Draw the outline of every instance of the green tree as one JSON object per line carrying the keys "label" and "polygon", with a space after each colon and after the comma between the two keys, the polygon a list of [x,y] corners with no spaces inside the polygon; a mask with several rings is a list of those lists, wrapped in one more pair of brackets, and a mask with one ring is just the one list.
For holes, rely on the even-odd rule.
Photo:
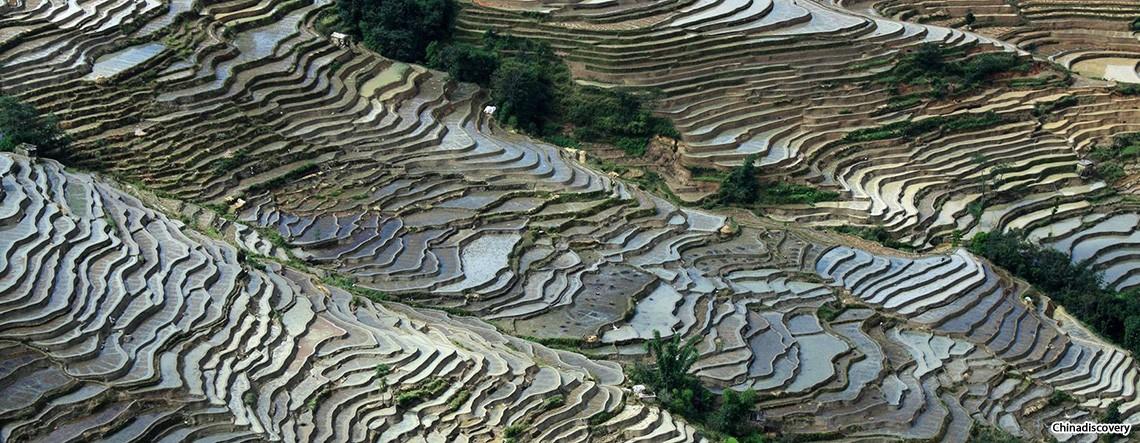
{"label": "green tree", "polygon": [[759,195],[759,184],[756,177],[757,171],[755,164],[757,158],[756,154],[750,154],[745,159],[743,164],[733,169],[722,182],[718,194],[718,199],[724,204],[750,204],[756,201]]}
{"label": "green tree", "polygon": [[23,143],[35,144],[40,150],[47,152],[56,152],[67,147],[71,139],[58,127],[58,120],[53,114],[42,115],[32,106],[22,102],[13,97],[0,95],[0,152],[10,151],[15,147]]}
{"label": "green tree", "polygon": [[1122,344],[1125,348],[1133,351],[1140,350],[1140,313],[1126,318],[1124,324],[1124,336]]}
{"label": "green tree", "polygon": [[751,413],[756,401],[757,393],[751,389],[740,392],[730,389],[723,391],[721,405],[712,415],[709,420],[709,424],[714,429],[732,435],[744,435],[751,431]]}
{"label": "green tree", "polygon": [[691,367],[697,360],[699,356],[696,346],[700,338],[696,335],[683,343],[680,335],[675,335],[669,339],[662,339],[659,331],[654,331],[654,339],[647,342],[647,350],[654,358],[658,376],[657,388],[666,390],[690,387],[695,380],[689,373]]}
{"label": "green tree", "polygon": [[493,74],[499,66],[499,59],[495,53],[486,49],[465,44],[445,44],[437,41],[429,44],[426,50],[427,58],[427,63],[430,67],[448,72],[454,78],[460,81],[471,82],[485,86],[489,86]]}
{"label": "green tree", "polygon": [[544,76],[539,66],[512,58],[504,61],[492,77],[491,97],[498,109],[498,118],[510,125],[537,132],[542,127],[550,108],[550,103],[553,98],[553,86]]}
{"label": "green tree", "polygon": [[450,39],[456,8],[453,0],[337,0],[338,15],[345,30],[361,39],[366,46],[390,58],[412,62],[419,62],[425,59],[428,46],[433,42]]}

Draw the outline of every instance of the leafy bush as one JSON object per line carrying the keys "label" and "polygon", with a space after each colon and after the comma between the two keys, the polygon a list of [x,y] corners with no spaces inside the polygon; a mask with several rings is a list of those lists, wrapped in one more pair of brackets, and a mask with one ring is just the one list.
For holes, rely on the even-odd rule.
{"label": "leafy bush", "polygon": [[462,389],[456,394],[448,404],[448,411],[455,411],[459,409],[471,396],[471,392],[467,389]]}
{"label": "leafy bush", "polygon": [[972,443],[1020,443],[1022,440],[998,428],[980,424],[975,424],[971,429],[969,441]]}
{"label": "leafy bush", "polygon": [[974,84],[979,83],[997,74],[1009,71],[1027,71],[1028,64],[1016,54],[1005,52],[999,53],[987,53],[968,58],[961,68],[961,74],[965,79],[967,84]]}
{"label": "leafy bush", "polygon": [[1115,92],[1125,95],[1140,95],[1140,84],[1124,83],[1118,83],[1115,88]]}
{"label": "leafy bush", "polygon": [[654,338],[646,343],[647,349],[654,362],[653,366],[637,365],[630,371],[630,379],[636,383],[643,383],[653,388],[664,407],[694,423],[702,424],[715,433],[722,433],[749,443],[763,441],[752,425],[750,414],[757,400],[757,393],[751,389],[741,392],[726,389],[717,405],[717,397],[701,385],[697,378],[688,372],[699,357],[696,347],[701,337],[695,336],[684,342],[678,334],[668,339],[662,339],[659,332],[655,331]]}
{"label": "leafy bush", "polygon": [[937,116],[915,121],[911,120],[892,123],[877,127],[860,129],[848,133],[842,140],[847,143],[855,143],[889,139],[901,137],[912,138],[925,133],[937,130],[947,133],[952,133],[987,128],[1000,124],[1005,121],[992,110],[982,114],[972,115]]}
{"label": "leafy bush", "polygon": [[499,66],[499,58],[495,53],[487,49],[466,44],[446,44],[437,41],[429,43],[426,50],[427,66],[447,72],[454,78],[460,81],[476,83],[485,86],[489,85],[493,74]]}
{"label": "leafy bush", "polygon": [[425,59],[428,46],[433,42],[450,39],[456,10],[454,0],[337,0],[336,4],[340,20],[346,31],[361,39],[366,46],[390,58],[411,62],[419,62]]}
{"label": "leafy bush", "polygon": [[428,65],[443,70],[459,80],[478,83],[490,89],[493,103],[499,108],[496,113],[499,121],[543,138],[560,146],[577,147],[582,142],[611,143],[634,157],[643,155],[651,137],[659,135],[675,138],[680,136],[667,119],[654,116],[646,109],[641,98],[627,92],[579,85],[573,82],[569,69],[546,43],[488,31],[484,36],[481,47],[460,43],[434,43],[427,48]]}
{"label": "leafy bush", "polygon": [[731,389],[727,389],[723,392],[721,405],[709,418],[709,426],[718,431],[733,435],[747,434],[754,427],[750,425],[752,409],[756,402],[756,392],[750,388],[740,393]]}
{"label": "leafy bush", "polygon": [[723,204],[750,204],[755,202],[759,194],[759,184],[756,177],[757,171],[755,164],[757,157],[755,153],[747,156],[742,165],[732,170],[721,183],[717,196],[718,200]]}
{"label": "leafy bush", "polygon": [[1063,391],[1055,389],[1050,396],[1048,402],[1047,401],[1048,406],[1059,406],[1063,404],[1075,401],[1073,397],[1069,394]]}
{"label": "leafy bush", "polygon": [[1132,31],[1137,32],[1135,31],[1140,31],[1140,17],[1138,17],[1133,20],[1130,24],[1130,25],[1129,29]]}
{"label": "leafy bush", "polygon": [[837,232],[855,236],[870,241],[876,242],[891,248],[908,251],[913,251],[914,247],[908,244],[896,240],[886,228],[880,225],[869,227],[861,227],[857,226],[843,225],[831,229]]}
{"label": "leafy bush", "polygon": [[293,181],[315,172],[319,170],[319,166],[314,163],[307,163],[291,170],[282,175],[265,182],[253,185],[246,189],[246,194],[250,195],[254,195],[264,191],[273,190],[281,187]]}
{"label": "leafy bush", "polygon": [[680,137],[668,120],[654,116],[644,107],[640,99],[626,92],[592,87],[577,87],[561,101],[566,122],[573,125],[575,138],[585,141],[602,141],[613,140],[616,145],[632,155],[639,156],[644,153],[649,138],[658,134],[675,138]]}
{"label": "leafy bush", "polygon": [[0,95],[0,152],[7,152],[24,143],[36,145],[41,152],[58,152],[70,145],[70,138],[58,127],[58,119],[52,114],[43,115],[31,105],[22,102],[13,97]]}
{"label": "leafy bush", "polygon": [[553,86],[537,66],[513,59],[508,59],[495,71],[492,79],[491,96],[498,109],[499,115],[511,125],[534,132],[542,128],[550,112],[550,103],[554,95]]}
{"label": "leafy bush", "polygon": [[928,95],[940,98],[952,92],[964,91],[986,83],[995,75],[1006,72],[1027,72],[1031,62],[1012,53],[984,53],[957,60],[950,59],[964,54],[964,47],[944,47],[934,43],[924,43],[911,53],[904,55],[888,73],[875,82],[892,85],[926,85],[930,87]]}
{"label": "leafy bush", "polygon": [[776,183],[767,183],[761,187],[761,194],[758,200],[762,203],[767,204],[810,204],[825,201],[833,201],[839,198],[838,192],[822,190],[809,186],[792,183],[780,182]]}
{"label": "leafy bush", "polygon": [[1041,117],[1055,111],[1074,106],[1079,103],[1075,96],[1067,96],[1055,101],[1034,104],[1033,116]]}
{"label": "leafy bush", "polygon": [[625,137],[619,137],[613,144],[622,150],[628,155],[632,157],[640,157],[644,155],[648,146],[648,140],[644,139]]}
{"label": "leafy bush", "polygon": [[1115,161],[1106,161],[1096,165],[1094,171],[1096,175],[1107,182],[1112,183],[1117,181],[1126,176],[1126,173],[1122,165]]}
{"label": "leafy bush", "polygon": [[520,424],[517,424],[506,427],[504,430],[504,438],[512,441],[523,434],[525,431],[525,427]]}
{"label": "leafy bush", "polygon": [[805,185],[783,182],[760,182],[757,178],[758,169],[755,165],[757,157],[754,153],[745,158],[743,164],[733,169],[725,175],[721,175],[720,187],[715,198],[716,203],[729,205],[780,204],[809,204],[837,199],[839,194],[832,191],[826,191]]}
{"label": "leafy bush", "polygon": [[1022,231],[978,233],[970,242],[969,249],[974,253],[984,257],[1030,283],[1050,296],[1093,330],[1134,353],[1140,352],[1140,298],[1135,291],[1120,293],[1102,287],[1102,277],[1087,262],[1073,263],[1067,254],[1029,242]]}
{"label": "leafy bush", "polygon": [[431,378],[412,388],[401,392],[397,397],[396,401],[399,408],[406,408],[415,405],[429,398],[438,396],[446,390],[449,385],[449,381],[444,378]]}

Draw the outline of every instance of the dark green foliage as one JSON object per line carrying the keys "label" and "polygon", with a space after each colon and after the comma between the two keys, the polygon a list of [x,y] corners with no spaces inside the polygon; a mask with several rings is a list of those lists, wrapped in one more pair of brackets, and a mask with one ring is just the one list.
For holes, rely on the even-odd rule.
{"label": "dark green foliage", "polygon": [[454,78],[460,81],[476,83],[485,86],[489,86],[493,74],[499,66],[499,58],[494,52],[484,48],[466,44],[445,44],[438,42],[432,42],[427,48],[427,65],[433,68],[445,71]]}
{"label": "dark green foliage", "polygon": [[965,79],[967,85],[980,83],[994,75],[1009,71],[1019,71],[1023,72],[1028,70],[1028,63],[1016,54],[1005,52],[999,53],[987,53],[974,56],[969,58],[961,68],[961,74]]}
{"label": "dark green foliage", "polygon": [[938,98],[954,93],[971,89],[989,82],[994,75],[1006,72],[1027,72],[1030,65],[1029,61],[1011,53],[986,53],[963,58],[965,48],[945,47],[932,43],[924,43],[912,52],[903,56],[891,71],[875,82],[892,85],[928,86],[927,95]]}
{"label": "dark green foliage", "polygon": [[330,286],[334,286],[349,292],[358,297],[364,298],[376,303],[380,303],[389,299],[388,295],[380,291],[359,286],[350,278],[339,274],[329,274],[321,279],[322,283]]}
{"label": "dark green foliage", "polygon": [[872,115],[881,115],[897,111],[914,107],[922,103],[924,99],[924,94],[907,94],[909,95],[896,96],[891,98],[886,106],[876,110]]}
{"label": "dark green foliage", "polygon": [[976,24],[976,17],[973,13],[972,11],[968,11],[964,19],[965,25],[970,26],[972,26],[975,22]]}
{"label": "dark green foliage", "polygon": [[1140,158],[1140,133],[1126,133],[1114,137],[1112,145],[1104,146],[1097,146],[1092,149],[1089,154],[1090,158],[1098,162],[1106,162],[1116,160],[1130,161]]}
{"label": "dark green foliage", "polygon": [[417,386],[401,392],[397,397],[396,401],[399,408],[406,408],[415,405],[429,398],[435,397],[441,394],[446,390],[450,383],[447,379],[441,378],[432,378],[422,382]]}
{"label": "dark green foliage", "polygon": [[565,403],[565,399],[563,395],[559,394],[555,394],[543,400],[542,407],[543,411],[547,410],[561,406]]}
{"label": "dark green foliage", "polygon": [[654,134],[659,134],[675,138],[679,136],[667,120],[654,116],[643,107],[641,100],[631,94],[621,91],[603,89],[595,87],[578,87],[568,96],[563,98],[562,105],[566,122],[574,126],[574,137],[583,141],[594,141],[617,140],[616,144],[628,153],[636,151],[644,152],[646,140]]}
{"label": "dark green foliage", "polygon": [[580,141],[572,137],[561,134],[553,134],[543,137],[543,140],[558,146],[570,148],[578,148],[580,145]]}
{"label": "dark green foliage", "polygon": [[[1120,408],[1123,404],[1123,400],[1115,400],[1105,410],[1103,414],[1099,418],[1099,423],[1110,424],[1115,424],[1124,423],[1124,416],[1120,413]],[[1120,435],[1106,434],[1100,437],[1097,441],[1103,443],[1108,443],[1125,440]]]}
{"label": "dark green foliage", "polygon": [[477,83],[490,89],[492,101],[498,108],[495,115],[499,121],[543,138],[559,146],[578,147],[581,142],[610,143],[634,157],[643,155],[652,136],[659,135],[676,138],[680,136],[668,120],[651,115],[638,96],[622,91],[580,86],[574,83],[568,68],[547,43],[506,35],[500,35],[489,31],[484,35],[481,47],[462,43],[433,43],[427,50],[428,64],[434,68],[444,70],[457,79]]}
{"label": "dark green foliage", "polygon": [[419,62],[425,59],[428,46],[434,42],[449,39],[456,11],[454,0],[337,0],[337,8],[342,25],[346,31],[361,39],[365,45],[387,57],[410,62]]}
{"label": "dark green foliage", "polygon": [[729,437],[725,438],[724,443],[765,443],[767,440],[760,434],[756,433],[748,436],[739,438],[733,437]]}
{"label": "dark green foliage", "polygon": [[1098,333],[1134,353],[1140,353],[1140,300],[1134,291],[1121,293],[1103,288],[1101,275],[1084,262],[1074,264],[1068,255],[1050,248],[1039,246],[1026,240],[1022,231],[1013,231],[1006,233],[994,232],[977,234],[971,241],[969,248],[973,253],[984,257],[1030,283],[1050,296],[1072,314]]}
{"label": "dark green foliage", "polygon": [[1054,390],[1050,396],[1047,404],[1053,407],[1063,405],[1063,404],[1073,402],[1074,398],[1069,394],[1063,391],[1059,390]]}
{"label": "dark green foliage", "polygon": [[823,321],[830,322],[836,319],[847,309],[846,306],[838,302],[832,301],[821,305],[817,312],[817,317]]}
{"label": "dark green foliage", "polygon": [[1124,322],[1124,328],[1122,342],[1130,349],[1140,349],[1140,315],[1133,315],[1126,318]]}
{"label": "dark green foliage", "polygon": [[471,396],[471,392],[467,389],[463,389],[456,393],[456,394],[448,404],[448,411],[455,411],[459,409]]}
{"label": "dark green foliage", "polygon": [[695,376],[689,374],[689,370],[699,356],[696,347],[700,337],[695,337],[683,342],[680,336],[676,335],[668,339],[661,339],[659,331],[655,331],[655,338],[646,343],[648,351],[654,360],[654,365],[648,367],[640,365],[635,366],[630,372],[631,380],[637,383],[643,383],[653,388],[662,404],[669,409],[695,421],[700,421],[707,411],[711,410],[714,399],[713,395],[699,383]]}
{"label": "dark green foliage", "polygon": [[691,174],[692,180],[707,182],[714,182],[718,183],[722,182],[729,173],[729,171],[719,169],[694,166],[688,168]]}
{"label": "dark green foliage", "polygon": [[1100,423],[1113,424],[1124,423],[1124,418],[1120,411],[1120,408],[1124,402],[1121,400],[1116,400],[1109,405],[1100,419]]}
{"label": "dark green foliage", "polygon": [[598,413],[590,417],[587,422],[591,426],[598,426],[608,421],[613,418],[617,415],[619,411],[618,409],[613,409],[615,410],[603,411]]}
{"label": "dark green foliage", "polygon": [[858,237],[870,241],[876,242],[888,247],[901,250],[910,251],[914,250],[914,246],[897,241],[886,228],[880,225],[869,227],[864,227],[845,225],[832,228],[834,231]]}
{"label": "dark green foliage", "polygon": [[750,414],[756,402],[756,392],[751,389],[739,392],[727,388],[723,393],[720,407],[712,413],[708,421],[710,427],[718,431],[733,435],[741,435],[746,434],[752,430]]}
{"label": "dark green foliage", "polygon": [[891,139],[901,137],[912,138],[925,133],[935,131],[940,131],[944,133],[953,133],[986,128],[998,125],[1004,122],[1002,118],[992,111],[986,113],[948,116],[938,116],[916,121],[905,121],[892,123],[878,127],[861,129],[850,132],[843,138],[843,142],[852,143]]}
{"label": "dark green foliage", "polygon": [[993,427],[980,424],[975,424],[971,431],[968,441],[971,443],[1020,443],[1022,440],[1000,429]]}
{"label": "dark green foliage", "polygon": [[1140,95],[1140,84],[1124,83],[1118,83],[1115,88],[1115,92],[1125,95]]}
{"label": "dark green foliage", "polygon": [[621,137],[614,140],[614,145],[625,152],[628,155],[632,157],[640,157],[644,155],[648,147],[648,140],[644,139],[625,137]]}
{"label": "dark green foliage", "polygon": [[1089,157],[1096,162],[1093,172],[1099,177],[1110,183],[1122,178],[1127,174],[1121,162],[1133,162],[1140,158],[1140,133],[1127,133],[1114,136],[1112,145],[1106,146],[1096,146],[1089,152]]}
{"label": "dark green foliage", "polygon": [[1042,103],[1038,103],[1034,106],[1033,115],[1037,117],[1041,117],[1053,112],[1070,107],[1074,106],[1079,103],[1075,96],[1066,96],[1066,97],[1050,102]]}
{"label": "dark green foliage", "polygon": [[832,191],[825,191],[809,186],[799,184],[783,182],[761,182],[757,180],[758,169],[755,165],[758,156],[753,154],[746,157],[742,165],[732,169],[727,175],[722,175],[721,184],[715,199],[717,203],[728,205],[747,205],[764,204],[768,205],[791,204],[809,204],[837,199],[839,194]]}
{"label": "dark green foliage", "polygon": [[1129,29],[1132,31],[1140,31],[1140,17],[1138,17],[1133,20],[1130,24]]}
{"label": "dark green foliage", "polygon": [[741,166],[734,168],[722,182],[717,195],[718,200],[723,204],[750,204],[755,202],[759,194],[759,183],[756,176],[757,170],[755,163],[757,159],[756,154],[751,154],[745,158],[744,162]]}
{"label": "dark green foliage", "polygon": [[697,378],[688,371],[700,356],[696,347],[700,337],[695,336],[684,342],[678,334],[668,339],[662,339],[659,332],[655,331],[654,338],[645,344],[654,362],[653,366],[636,365],[630,372],[630,379],[636,383],[643,383],[653,388],[663,406],[672,412],[682,415],[688,420],[713,432],[735,437],[744,442],[761,442],[762,438],[756,433],[750,414],[757,400],[757,393],[750,389],[743,392],[727,390],[722,394],[718,407],[716,396],[701,385]]}
{"label": "dark green foliage", "polygon": [[499,108],[498,115],[511,126],[516,126],[528,131],[536,132],[543,127],[549,113],[554,87],[537,66],[514,59],[508,59],[495,71],[492,79],[491,94],[492,99]]}
{"label": "dark green foliage", "polygon": [[694,376],[689,374],[689,370],[699,357],[696,345],[700,338],[695,336],[684,343],[678,334],[667,340],[662,340],[659,332],[655,331],[653,340],[647,341],[647,350],[654,358],[657,377],[651,383],[655,387],[665,391],[688,388],[698,384]]}
{"label": "dark green foliage", "polygon": [[59,128],[57,118],[52,114],[42,115],[32,106],[24,103],[13,97],[0,95],[0,152],[6,152],[10,151],[20,144],[27,143],[37,146],[41,152],[58,152],[69,145],[71,139]]}
{"label": "dark green foliage", "polygon": [[839,198],[839,193],[832,191],[825,191],[809,186],[792,183],[782,182],[775,183],[765,183],[761,188],[761,194],[758,202],[765,204],[810,204],[825,201],[833,201]]}
{"label": "dark green foliage", "polygon": [[1112,183],[1117,181],[1124,177],[1126,173],[1122,165],[1114,161],[1108,161],[1095,165],[1094,174],[1107,182]]}
{"label": "dark green foliage", "polygon": [[261,192],[277,189],[293,181],[315,172],[319,170],[319,166],[314,163],[307,163],[289,171],[285,174],[262,183],[256,184],[251,186],[246,190],[246,194],[251,195],[255,195]]}

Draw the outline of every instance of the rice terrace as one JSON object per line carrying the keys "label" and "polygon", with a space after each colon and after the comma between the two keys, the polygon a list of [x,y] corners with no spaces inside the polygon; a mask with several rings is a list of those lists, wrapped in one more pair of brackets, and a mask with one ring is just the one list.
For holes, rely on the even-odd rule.
{"label": "rice terrace", "polygon": [[1140,308],[1140,2],[1133,0],[0,0],[0,442],[709,442],[1140,442]]}

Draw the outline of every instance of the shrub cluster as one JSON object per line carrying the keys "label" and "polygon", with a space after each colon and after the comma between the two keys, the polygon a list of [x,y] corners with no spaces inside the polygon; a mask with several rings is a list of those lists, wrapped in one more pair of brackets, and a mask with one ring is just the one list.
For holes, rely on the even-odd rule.
{"label": "shrub cluster", "polygon": [[733,169],[721,179],[717,195],[711,203],[748,206],[759,204],[775,205],[784,204],[811,204],[824,201],[832,201],[838,199],[839,194],[833,191],[826,191],[805,185],[783,182],[762,182],[757,179],[758,169],[755,165],[758,156],[753,154],[746,157],[743,164]]}
{"label": "shrub cluster", "polygon": [[1128,83],[1118,83],[1115,88],[1115,91],[1123,95],[1140,95],[1140,84]]}
{"label": "shrub cluster", "polygon": [[651,366],[637,365],[629,372],[632,382],[649,385],[654,391],[663,407],[712,432],[728,437],[724,440],[746,443],[764,441],[750,416],[757,399],[757,393],[750,389],[740,392],[727,388],[718,401],[717,396],[702,386],[697,378],[688,372],[699,356],[696,346],[700,338],[695,336],[684,342],[678,334],[668,339],[662,339],[659,332],[655,331],[654,338],[646,343],[647,349],[654,362]]}
{"label": "shrub cluster", "polygon": [[902,57],[886,76],[875,81],[890,85],[929,86],[928,94],[939,99],[949,94],[972,89],[989,82],[995,75],[1006,72],[1028,72],[1030,65],[1029,61],[1011,53],[1001,52],[985,53],[963,58],[965,49],[945,47],[932,43],[924,43],[914,51]]}
{"label": "shrub cluster", "polygon": [[922,134],[938,130],[944,133],[953,133],[988,128],[1006,122],[1002,118],[992,111],[980,114],[972,115],[936,116],[917,121],[911,120],[892,123],[878,127],[859,129],[846,134],[842,141],[849,143],[855,143],[889,139],[901,137],[912,138]]}
{"label": "shrub cluster", "polygon": [[1096,162],[1094,170],[1097,176],[1110,183],[1123,178],[1126,174],[1123,163],[1135,161],[1140,158],[1140,133],[1128,133],[1115,136],[1111,145],[1107,146],[1096,146],[1090,152],[1089,157]]}
{"label": "shrub cluster", "polygon": [[69,145],[71,139],[58,127],[58,119],[52,114],[41,114],[32,106],[22,102],[13,97],[0,95],[0,152],[7,152],[24,143],[35,145],[43,152],[58,153]]}
{"label": "shrub cluster", "polygon": [[908,244],[896,240],[886,228],[880,225],[865,227],[846,225],[831,228],[836,232],[855,236],[870,241],[876,242],[891,248],[908,251],[913,251],[914,247]]}
{"label": "shrub cluster", "polygon": [[422,62],[425,58],[428,46],[433,42],[450,38],[457,9],[454,0],[337,0],[336,5],[341,29],[358,38],[368,47],[390,58],[412,62]]}
{"label": "shrub cluster", "polygon": [[435,42],[428,48],[427,63],[431,67],[445,71],[460,81],[474,82],[489,88],[499,121],[541,137],[561,146],[576,147],[581,142],[612,143],[633,157],[642,155],[650,138],[656,134],[677,139],[679,135],[668,120],[654,116],[646,109],[641,98],[626,92],[579,85],[573,81],[568,68],[547,44],[519,37],[498,34],[489,31],[483,37],[481,45]]}
{"label": "shrub cluster", "polygon": [[1030,283],[1050,296],[1093,330],[1135,354],[1140,352],[1140,299],[1135,291],[1119,292],[1104,288],[1101,276],[1087,262],[1073,263],[1069,256],[1059,251],[1032,243],[1025,238],[1025,233],[1020,231],[979,233],[970,242],[969,249],[974,253],[984,257]]}
{"label": "shrub cluster", "polygon": [[675,138],[680,136],[668,120],[654,116],[647,110],[640,97],[622,91],[580,86],[573,81],[569,69],[547,43],[487,31],[479,43],[471,44],[454,41],[452,35],[457,8],[454,0],[337,0],[336,25],[323,18],[318,21],[322,29],[340,29],[361,39],[366,46],[390,58],[426,65],[444,71],[457,80],[476,83],[489,89],[492,103],[497,107],[496,118],[503,123],[562,146],[577,147],[582,141],[613,144],[632,156],[642,156],[651,137],[658,135]]}
{"label": "shrub cluster", "polygon": [[447,379],[434,377],[422,382],[418,385],[399,393],[396,399],[397,406],[401,408],[407,408],[423,401],[429,398],[437,397],[441,394],[449,387],[450,383]]}

